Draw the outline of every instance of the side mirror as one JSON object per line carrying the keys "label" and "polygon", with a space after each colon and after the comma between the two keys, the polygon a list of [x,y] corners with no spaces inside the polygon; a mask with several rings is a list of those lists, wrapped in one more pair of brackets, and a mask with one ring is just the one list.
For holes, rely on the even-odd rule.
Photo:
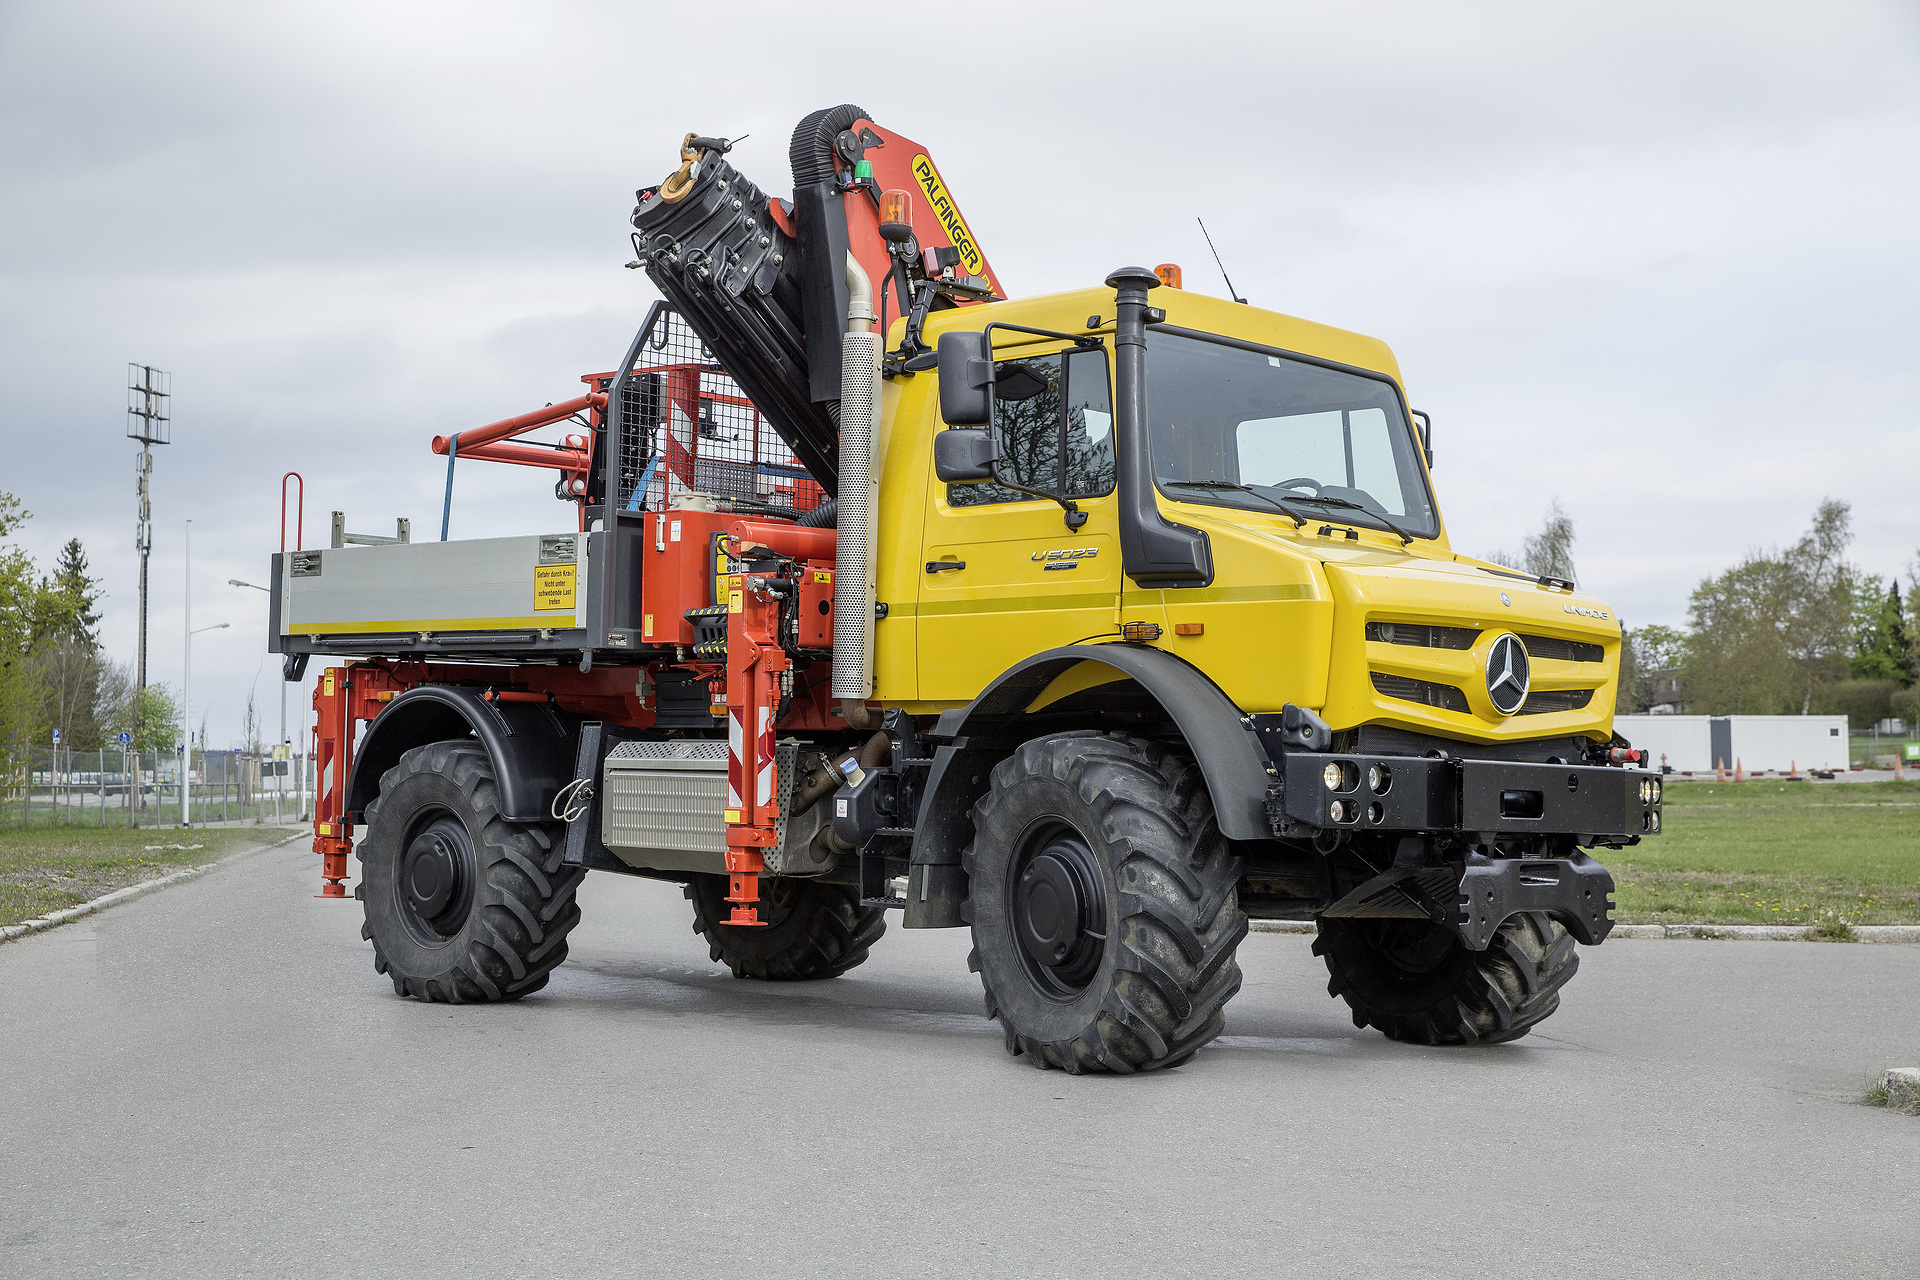
{"label": "side mirror", "polygon": [[935,433],[935,471],[938,479],[947,483],[968,483],[993,480],[994,449],[989,431],[977,428],[956,428]]}
{"label": "side mirror", "polygon": [[987,426],[991,416],[991,391],[994,373],[988,336],[985,332],[961,332],[942,333],[937,344],[941,416],[950,426],[961,427]]}
{"label": "side mirror", "polygon": [[1412,411],[1412,416],[1418,421],[1418,429],[1426,464],[1429,471],[1433,468],[1432,430],[1430,416],[1422,411]]}

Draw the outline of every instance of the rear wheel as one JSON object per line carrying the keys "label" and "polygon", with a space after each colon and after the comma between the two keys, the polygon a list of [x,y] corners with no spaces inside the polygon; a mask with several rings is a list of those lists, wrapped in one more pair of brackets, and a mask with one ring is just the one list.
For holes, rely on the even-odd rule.
{"label": "rear wheel", "polygon": [[540,989],[567,955],[566,936],[581,917],[574,896],[585,871],[563,866],[560,825],[508,823],[498,813],[498,791],[491,761],[483,748],[468,742],[440,742],[410,750],[381,779],[379,795],[366,809],[366,831],[356,847],[363,873],[355,892],[364,904],[363,936],[374,944],[376,970],[390,977],[397,993],[431,1001],[460,1002],[513,1000]]}
{"label": "rear wheel", "polygon": [[695,874],[684,891],[696,909],[693,929],[708,940],[710,959],[727,965],[737,977],[776,981],[806,980],[835,977],[867,960],[870,948],[885,932],[885,909],[861,907],[855,888],[792,877],[762,877],[758,917],[767,923],[759,927],[722,924],[731,914],[732,905],[725,900],[730,879],[725,875]]}
{"label": "rear wheel", "polygon": [[1242,983],[1234,952],[1248,928],[1234,898],[1240,865],[1220,835],[1200,772],[1191,762],[1155,743],[1117,735],[1074,732],[1028,742],[993,769],[991,790],[974,806],[975,839],[962,857],[971,882],[967,913],[975,945],[970,962],[984,983],[987,1014],[1003,1023],[1008,1051],[1040,1067],[1127,1072],[1179,1065],[1223,1030],[1223,1007]]}
{"label": "rear wheel", "polygon": [[1560,989],[1579,968],[1575,945],[1565,928],[1542,913],[1527,913],[1506,920],[1485,952],[1469,950],[1453,929],[1424,920],[1321,918],[1312,951],[1324,958],[1330,973],[1329,994],[1345,999],[1357,1027],[1374,1027],[1392,1039],[1429,1045],[1495,1043],[1518,1039],[1558,1009]]}

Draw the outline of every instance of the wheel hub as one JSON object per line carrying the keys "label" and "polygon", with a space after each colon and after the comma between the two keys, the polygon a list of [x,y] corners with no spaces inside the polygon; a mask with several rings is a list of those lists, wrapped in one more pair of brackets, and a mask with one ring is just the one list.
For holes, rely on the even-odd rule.
{"label": "wheel hub", "polygon": [[1025,840],[1012,865],[1010,913],[1013,931],[1023,965],[1038,990],[1057,998],[1069,998],[1085,988],[1099,967],[1105,946],[1106,896],[1097,856],[1078,832],[1061,826],[1038,831]]}
{"label": "wheel hub", "polygon": [[442,817],[417,831],[402,854],[398,887],[399,896],[411,924],[437,938],[452,934],[464,922],[471,896],[473,860],[472,847],[464,825],[451,815]]}

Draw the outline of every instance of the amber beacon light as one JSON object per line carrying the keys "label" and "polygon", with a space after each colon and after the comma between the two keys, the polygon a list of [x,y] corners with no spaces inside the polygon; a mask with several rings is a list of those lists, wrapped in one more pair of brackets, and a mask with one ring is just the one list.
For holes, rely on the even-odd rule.
{"label": "amber beacon light", "polygon": [[890,242],[900,243],[912,237],[912,218],[908,191],[896,189],[882,193],[879,229],[882,237]]}
{"label": "amber beacon light", "polygon": [[1182,269],[1176,264],[1164,263],[1154,267],[1154,273],[1163,285],[1177,289],[1182,288]]}

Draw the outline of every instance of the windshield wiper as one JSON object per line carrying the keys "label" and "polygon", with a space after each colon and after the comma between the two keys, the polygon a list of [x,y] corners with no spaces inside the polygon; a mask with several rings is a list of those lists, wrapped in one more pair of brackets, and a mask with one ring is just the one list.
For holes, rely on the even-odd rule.
{"label": "windshield wiper", "polygon": [[1379,521],[1402,539],[1403,546],[1411,543],[1413,538],[1384,515],[1364,505],[1344,498],[1317,495],[1312,497],[1299,499],[1303,501],[1356,510],[1360,511]]}
{"label": "windshield wiper", "polygon": [[1308,523],[1305,517],[1283,503],[1258,492],[1249,486],[1236,482],[1214,479],[1201,480],[1163,481],[1161,487],[1186,487],[1228,489],[1246,493],[1274,507],[1295,521],[1296,530]]}
{"label": "windshield wiper", "polygon": [[1498,576],[1504,576],[1533,582],[1538,585],[1561,589],[1571,592],[1578,589],[1574,581],[1547,575],[1537,575],[1524,572],[1481,565],[1477,567],[1482,571]]}

